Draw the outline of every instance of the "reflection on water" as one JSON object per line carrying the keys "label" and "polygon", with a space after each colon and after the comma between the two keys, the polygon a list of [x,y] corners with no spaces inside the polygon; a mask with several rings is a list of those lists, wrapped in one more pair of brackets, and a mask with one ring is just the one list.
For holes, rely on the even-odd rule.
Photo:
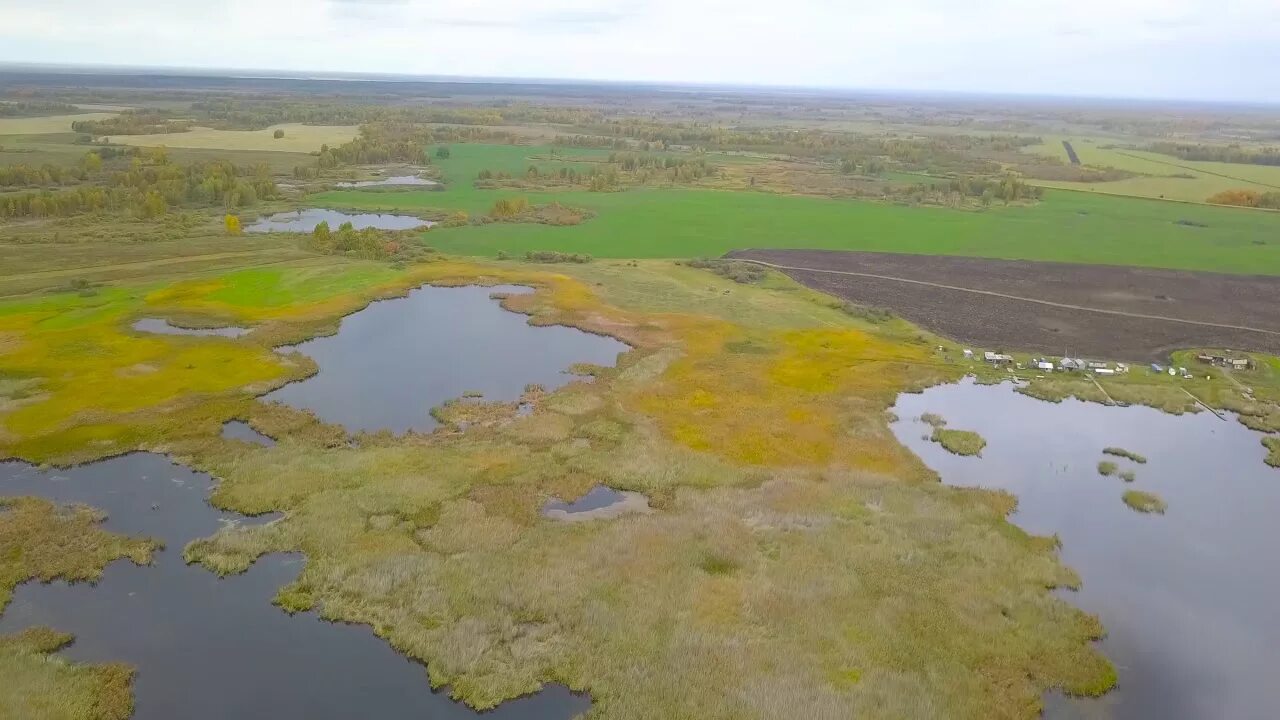
{"label": "reflection on water", "polygon": [[[1110,634],[1100,647],[1119,669],[1119,688],[1099,701],[1049,697],[1047,717],[1149,718],[1153,720],[1276,717],[1280,704],[1280,683],[1274,682],[1280,662],[1280,574],[1273,570],[1272,550],[1280,546],[1280,471],[1265,466],[1260,436],[1233,421],[1225,422],[1208,413],[1175,417],[1146,407],[1109,407],[1070,400],[1056,405],[1017,394],[1010,385],[980,386],[968,381],[899,397],[894,430],[900,441],[922,457],[948,484],[1006,489],[1020,499],[1012,521],[1033,533],[1061,537],[1063,561],[1082,576],[1082,590],[1062,593],[1068,602],[1099,616]],[[926,427],[915,418],[926,412],[938,413],[953,426],[977,431],[989,442],[981,458],[958,457],[921,438]],[[1136,483],[1100,476],[1096,468],[1105,447],[1120,447],[1148,457],[1145,466],[1108,457],[1136,473]],[[1141,515],[1124,506],[1121,495],[1129,488],[1157,493],[1170,504],[1166,515]]]}
{"label": "reflection on water", "polygon": [[327,222],[334,231],[344,223],[350,222],[355,230],[370,228],[390,230],[408,230],[435,225],[435,223],[412,216],[388,214],[352,214],[326,209],[308,209],[294,212],[278,213],[259,220],[244,229],[249,232],[261,233],[270,232],[312,232],[319,223]]}
{"label": "reflection on water", "polygon": [[433,429],[437,423],[429,414],[431,408],[471,391],[479,391],[487,401],[513,401],[520,398],[527,384],[536,383],[551,391],[575,379],[564,370],[580,362],[612,367],[628,346],[616,340],[566,327],[538,327],[530,325],[526,316],[504,310],[489,296],[495,292],[529,292],[528,288],[506,286],[446,288],[426,286],[412,291],[407,297],[378,302],[344,319],[337,334],[305,342],[293,348],[317,361],[319,374],[276,390],[264,397],[317,413],[324,421],[342,424],[352,431],[389,429],[395,432]]}
{"label": "reflection on water", "polygon": [[242,336],[250,332],[250,329],[232,326],[212,328],[185,328],[176,326],[161,318],[144,318],[137,321],[132,325],[133,329],[146,333],[193,336],[214,336],[234,338]]}
{"label": "reflection on water", "polygon": [[[165,547],[151,567],[137,567],[125,560],[110,565],[99,585],[22,584],[0,619],[0,635],[43,624],[76,635],[76,642],[62,654],[82,662],[124,661],[136,667],[136,720],[224,720],[228,718],[276,718],[280,720],[345,720],[351,718],[474,720],[482,715],[431,691],[425,668],[395,652],[366,626],[325,623],[313,614],[290,616],[271,604],[276,589],[294,579],[302,566],[300,557],[275,555],[261,559],[247,574],[220,580],[202,568],[184,564],[181,551],[190,540],[211,534],[226,522],[263,522],[216,511],[205,502],[212,480],[155,454],[134,454],[66,471],[44,472],[20,462],[0,463],[0,495],[37,495],[64,503],[84,503],[107,511],[109,530],[163,539]],[[541,693],[504,704],[483,718],[565,720],[588,710],[589,701],[554,685]]]}
{"label": "reflection on water", "polygon": [[435,186],[440,184],[436,181],[410,175],[412,176],[393,176],[378,180],[373,180],[350,182],[341,182],[336,184],[336,187],[343,188],[355,188],[385,186]]}

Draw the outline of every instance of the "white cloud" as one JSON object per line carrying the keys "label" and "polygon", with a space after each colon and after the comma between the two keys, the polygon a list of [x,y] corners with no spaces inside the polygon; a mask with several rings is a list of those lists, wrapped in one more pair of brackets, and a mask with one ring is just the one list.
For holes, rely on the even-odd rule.
{"label": "white cloud", "polygon": [[181,0],[116,0],[107,8],[81,0],[0,0],[0,61],[257,68],[303,70],[804,85],[870,88],[1280,100],[1280,4],[1274,0],[975,0],[789,0],[544,0],[331,0],[186,2]]}

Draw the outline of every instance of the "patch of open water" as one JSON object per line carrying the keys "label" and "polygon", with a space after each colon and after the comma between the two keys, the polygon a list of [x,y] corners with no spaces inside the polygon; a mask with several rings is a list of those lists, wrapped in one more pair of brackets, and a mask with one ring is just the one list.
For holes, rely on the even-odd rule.
{"label": "patch of open water", "polygon": [[567,327],[529,325],[527,316],[502,309],[491,293],[527,293],[531,289],[517,286],[447,288],[427,286],[411,291],[407,297],[381,301],[343,319],[337,335],[313,339],[292,348],[316,360],[319,374],[269,393],[264,398],[313,411],[325,421],[341,424],[352,431],[389,429],[397,433],[436,428],[430,409],[467,391],[480,391],[487,402],[519,400],[527,384],[540,384],[549,392],[577,378],[564,371],[578,362],[612,367],[629,346],[617,340]]}
{"label": "patch of open water", "polygon": [[292,212],[277,213],[261,219],[245,227],[246,232],[262,233],[271,232],[312,232],[318,224],[326,221],[335,232],[343,223],[350,222],[356,230],[371,228],[390,230],[408,230],[435,225],[434,222],[412,216],[389,214],[352,214],[334,210],[314,208]]}
{"label": "patch of open water", "polygon": [[222,438],[245,441],[266,447],[273,447],[276,443],[274,439],[259,432],[243,421],[234,420],[223,423],[221,434]]}
{"label": "patch of open water", "polygon": [[212,336],[238,338],[252,331],[247,328],[230,326],[211,328],[185,328],[176,326],[161,318],[144,318],[137,321],[132,325],[133,329],[146,333],[176,335],[197,336]]}
{"label": "patch of open water", "polygon": [[436,186],[440,184],[436,181],[410,175],[408,176],[394,176],[376,180],[372,180],[349,182],[340,182],[335,185],[339,188],[355,188],[385,186]]}
{"label": "patch of open water", "polygon": [[[898,397],[894,433],[949,484],[1009,490],[1020,502],[1010,520],[1031,533],[1061,537],[1063,562],[1080,573],[1082,590],[1060,594],[1069,602],[1100,617],[1109,634],[1100,647],[1118,668],[1118,688],[1099,700],[1081,700],[1051,694],[1046,700],[1048,718],[1135,718],[1139,719],[1272,718],[1280,711],[1280,683],[1275,682],[1280,660],[1280,574],[1274,571],[1273,551],[1280,546],[1280,472],[1265,465],[1261,437],[1233,420],[1226,423],[1207,412],[1175,417],[1147,407],[1109,407],[1070,400],[1055,405],[1018,394],[1010,385],[983,386],[967,381]],[[927,412],[940,414],[951,428],[978,431],[988,442],[981,458],[955,456],[921,437],[929,429],[916,418]],[[1128,508],[1121,499],[1127,488],[1155,492],[1169,503],[1165,515],[1142,515]],[[1135,483],[1099,475],[1096,464],[1105,458],[1137,473]],[[1102,455],[1106,447],[1121,447],[1149,458],[1145,465]]]}
{"label": "patch of open water", "polygon": [[121,560],[109,566],[99,584],[24,583],[0,617],[0,635],[41,624],[75,634],[76,642],[62,653],[72,659],[90,662],[123,661],[137,667],[135,720],[222,720],[229,718],[269,717],[284,720],[345,720],[351,718],[389,718],[567,720],[589,709],[589,700],[558,686],[504,704],[482,715],[431,690],[425,668],[397,653],[366,626],[325,623],[313,613],[290,616],[270,603],[277,589],[295,578],[303,561],[297,556],[273,555],[260,559],[248,573],[224,579],[182,561],[182,549],[189,541],[215,532],[223,522],[268,522],[216,511],[205,501],[213,479],[153,454],[133,454],[69,470],[45,472],[21,462],[0,462],[0,495],[34,495],[65,503],[84,503],[106,511],[109,530],[158,538],[167,546],[147,568]]}

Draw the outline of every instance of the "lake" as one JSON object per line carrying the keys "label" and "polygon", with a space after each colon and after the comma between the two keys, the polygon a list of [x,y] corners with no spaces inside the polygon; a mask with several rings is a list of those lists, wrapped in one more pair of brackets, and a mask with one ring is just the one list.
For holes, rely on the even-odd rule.
{"label": "lake", "polygon": [[407,230],[434,225],[436,223],[413,216],[369,213],[353,214],[333,210],[313,208],[294,212],[277,213],[261,219],[245,227],[246,232],[262,233],[273,232],[312,232],[318,224],[326,221],[335,232],[343,223],[350,222],[356,230],[375,228],[389,230]]}
{"label": "lake", "polygon": [[310,612],[291,617],[270,603],[277,589],[293,580],[301,569],[301,557],[276,555],[263,558],[246,574],[223,579],[182,561],[182,549],[189,541],[215,532],[225,522],[264,522],[214,510],[206,501],[213,480],[158,455],[137,453],[69,470],[43,471],[21,462],[0,462],[0,495],[36,495],[64,503],[83,503],[105,510],[109,530],[163,539],[166,547],[147,568],[121,560],[109,566],[99,584],[25,583],[0,617],[0,635],[42,624],[76,635],[76,642],[60,654],[84,662],[122,661],[137,667],[135,720],[216,720],[267,717],[283,720],[345,720],[353,718],[460,720],[567,720],[589,709],[590,701],[557,685],[481,714],[430,689],[425,667],[400,655],[365,626],[326,623]]}
{"label": "lake", "polygon": [[610,366],[630,347],[615,339],[567,327],[529,325],[527,316],[502,309],[491,293],[526,293],[530,288],[512,286],[447,288],[427,286],[411,291],[407,297],[381,301],[343,319],[337,335],[313,339],[292,348],[316,360],[319,374],[281,388],[263,397],[314,412],[327,422],[342,424],[350,430],[428,431],[438,425],[430,415],[431,408],[467,393],[482,393],[485,401],[513,401],[520,398],[527,384],[539,384],[550,391],[579,378],[564,372],[576,362]]}
{"label": "lake", "polygon": [[[1069,699],[1053,693],[1046,699],[1048,718],[1138,718],[1142,719],[1271,718],[1280,710],[1280,684],[1275,681],[1280,661],[1280,574],[1274,571],[1273,549],[1280,547],[1280,472],[1265,465],[1260,436],[1231,419],[1227,423],[1207,412],[1177,417],[1144,407],[1110,407],[1071,400],[1056,405],[1020,395],[1009,385],[981,386],[969,381],[899,396],[894,434],[952,485],[1005,489],[1017,495],[1020,504],[1010,520],[1033,534],[1060,536],[1062,560],[1082,577],[1082,590],[1060,592],[1065,600],[1100,617],[1109,634],[1099,647],[1118,668],[1119,687],[1100,700]],[[980,457],[958,457],[922,437],[929,429],[916,418],[927,411],[943,416],[951,429],[978,431],[989,443]],[[1169,504],[1165,515],[1136,513],[1121,501],[1127,488],[1157,493]],[[1137,473],[1135,483],[1100,475],[1096,465],[1105,458]],[[1104,447],[1124,448],[1149,458],[1145,465],[1101,454]]]}

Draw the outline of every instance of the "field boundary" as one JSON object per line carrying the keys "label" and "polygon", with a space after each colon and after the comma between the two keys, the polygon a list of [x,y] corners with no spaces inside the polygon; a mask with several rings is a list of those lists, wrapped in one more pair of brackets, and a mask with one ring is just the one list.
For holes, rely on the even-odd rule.
{"label": "field boundary", "polygon": [[1076,305],[991,291],[944,284],[921,280],[869,273],[783,265],[747,258],[731,257],[732,260],[751,263],[777,270],[786,270],[878,279],[943,289],[1030,303],[1063,309],[1082,311],[1130,318],[1171,322],[1222,329],[1245,331],[1280,337],[1280,332],[1247,326],[1217,323],[1166,316],[1138,313]]}

